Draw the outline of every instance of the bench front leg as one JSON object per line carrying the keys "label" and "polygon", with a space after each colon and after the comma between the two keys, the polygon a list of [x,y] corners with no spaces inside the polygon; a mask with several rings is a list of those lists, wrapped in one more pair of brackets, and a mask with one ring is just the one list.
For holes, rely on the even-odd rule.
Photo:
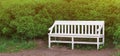
{"label": "bench front leg", "polygon": [[51,37],[49,35],[48,40],[48,48],[51,48]]}
{"label": "bench front leg", "polygon": [[99,37],[97,37],[97,50],[99,50],[99,45],[100,45],[99,41]]}
{"label": "bench front leg", "polygon": [[74,48],[74,37],[72,37],[72,51]]}
{"label": "bench front leg", "polygon": [[103,35],[102,39],[103,43],[103,47],[104,45],[105,39]]}

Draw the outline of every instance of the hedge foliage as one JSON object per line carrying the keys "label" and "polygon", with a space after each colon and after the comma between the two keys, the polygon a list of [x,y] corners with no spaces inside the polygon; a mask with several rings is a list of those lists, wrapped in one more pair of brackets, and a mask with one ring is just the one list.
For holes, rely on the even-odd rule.
{"label": "hedge foliage", "polygon": [[[110,39],[113,40],[115,39],[117,40],[114,41],[120,42],[120,41],[116,41],[119,40],[120,40],[120,39],[119,32],[118,26],[120,22],[120,1],[118,0],[0,0],[0,32],[1,36],[5,37],[14,38],[30,38],[39,37],[47,35],[48,29],[52,24],[54,21],[55,20],[104,20],[106,25],[105,24],[106,30],[106,39]],[[119,38],[119,39],[118,39],[115,38]]]}

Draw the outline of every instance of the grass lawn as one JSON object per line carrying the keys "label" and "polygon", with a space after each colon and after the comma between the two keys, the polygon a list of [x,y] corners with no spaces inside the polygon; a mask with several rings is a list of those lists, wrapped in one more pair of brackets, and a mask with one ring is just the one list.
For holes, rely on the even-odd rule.
{"label": "grass lawn", "polygon": [[24,50],[28,49],[32,49],[36,47],[36,43],[32,40],[28,41],[21,41],[16,39],[12,39],[0,38],[0,52],[15,52]]}
{"label": "grass lawn", "polygon": [[112,56],[120,56],[120,51],[118,51]]}

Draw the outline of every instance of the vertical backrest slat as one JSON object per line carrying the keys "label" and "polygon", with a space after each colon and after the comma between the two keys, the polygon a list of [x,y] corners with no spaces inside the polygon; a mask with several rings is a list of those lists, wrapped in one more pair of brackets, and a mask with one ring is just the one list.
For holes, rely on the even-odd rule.
{"label": "vertical backrest slat", "polygon": [[95,34],[97,34],[97,25],[95,25]]}
{"label": "vertical backrest slat", "polygon": [[76,25],[74,25],[74,34],[76,34],[76,32],[77,28],[76,30]]}
{"label": "vertical backrest slat", "polygon": [[78,34],[80,34],[80,25],[76,25],[78,26]]}
{"label": "vertical backrest slat", "polygon": [[94,25],[92,25],[92,34],[94,34],[94,30],[93,32],[94,28]]}
{"label": "vertical backrest slat", "polygon": [[105,28],[103,24],[102,27],[103,25],[103,28],[102,32],[104,36],[105,32],[104,34],[105,30],[104,31]]}
{"label": "vertical backrest slat", "polygon": [[57,33],[57,25],[55,25],[55,33]]}
{"label": "vertical backrest slat", "polygon": [[58,25],[59,29],[58,27],[58,33],[60,33],[60,25]]}
{"label": "vertical backrest slat", "polygon": [[90,29],[91,29],[89,24],[88,27],[88,34],[90,34]]}
{"label": "vertical backrest slat", "polygon": [[61,29],[63,35],[63,25],[61,25],[62,31]]}
{"label": "vertical backrest slat", "polygon": [[100,29],[98,32],[101,34],[102,32],[101,33],[102,28],[101,28],[102,26],[100,24],[98,29]]}
{"label": "vertical backrest slat", "polygon": [[65,35],[67,31],[66,28],[66,24],[65,26],[64,24],[65,28],[64,31],[65,29]]}
{"label": "vertical backrest slat", "polygon": [[68,25],[68,34],[70,34],[70,25]]}
{"label": "vertical backrest slat", "polygon": [[82,28],[81,33],[82,35],[84,30],[83,29],[83,25],[81,25]]}
{"label": "vertical backrest slat", "polygon": [[71,34],[73,34],[73,25],[71,25]]}
{"label": "vertical backrest slat", "polygon": [[87,34],[87,25],[85,25],[85,34]]}

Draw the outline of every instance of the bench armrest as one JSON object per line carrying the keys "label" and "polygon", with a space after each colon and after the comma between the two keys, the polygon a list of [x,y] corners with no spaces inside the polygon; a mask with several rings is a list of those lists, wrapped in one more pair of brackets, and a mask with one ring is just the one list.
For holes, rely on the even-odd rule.
{"label": "bench armrest", "polygon": [[99,27],[98,31],[97,29],[99,35],[101,32],[102,27],[103,26]]}
{"label": "bench armrest", "polygon": [[53,25],[52,25],[49,29],[50,32],[53,28],[55,26]]}
{"label": "bench armrest", "polygon": [[52,33],[52,31],[55,25],[55,23],[47,30],[51,31],[48,33]]}

